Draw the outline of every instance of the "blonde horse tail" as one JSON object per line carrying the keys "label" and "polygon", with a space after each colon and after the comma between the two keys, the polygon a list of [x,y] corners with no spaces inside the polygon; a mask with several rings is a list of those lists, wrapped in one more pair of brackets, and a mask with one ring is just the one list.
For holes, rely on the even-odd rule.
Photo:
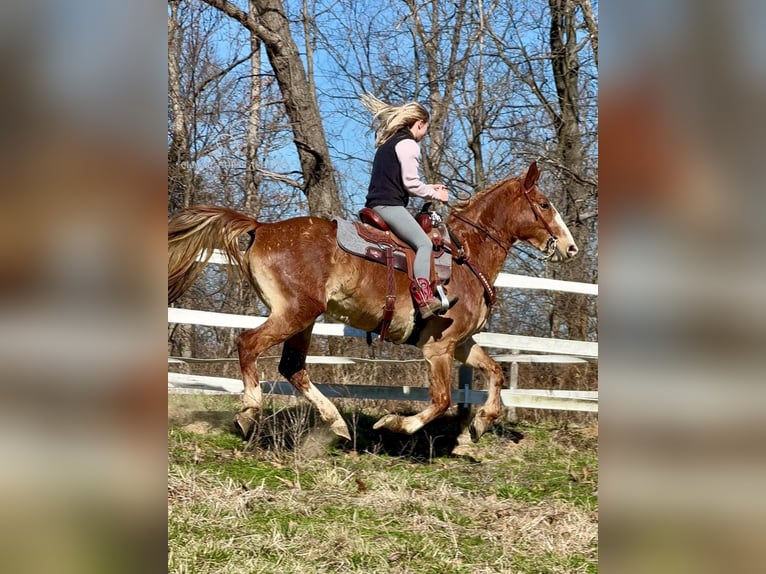
{"label": "blonde horse tail", "polygon": [[254,239],[254,233],[260,223],[253,218],[227,208],[208,206],[196,206],[180,210],[172,215],[168,223],[168,302],[171,303],[177,299],[187,290],[203,271],[214,250],[221,250],[232,264],[226,266],[231,278],[232,268],[236,268],[252,282],[248,259],[239,247],[239,238],[245,234],[251,234],[249,247]]}

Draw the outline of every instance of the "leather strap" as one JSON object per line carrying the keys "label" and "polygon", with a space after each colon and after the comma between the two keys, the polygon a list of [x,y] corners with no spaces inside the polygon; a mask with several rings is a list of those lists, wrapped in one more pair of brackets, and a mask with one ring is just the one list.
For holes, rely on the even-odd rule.
{"label": "leather strap", "polygon": [[511,244],[505,245],[506,242],[500,238],[495,234],[477,223],[468,219],[457,212],[453,212],[453,216],[476,229],[485,234],[486,237],[490,239],[502,248],[507,255],[510,248]]}
{"label": "leather strap", "polygon": [[[461,243],[457,237],[448,226],[446,226],[451,242],[446,242],[445,247],[451,252],[454,261],[460,264],[466,264],[469,268],[479,280],[484,290],[488,305],[491,306],[496,302],[496,291],[484,274],[469,258],[465,252]],[[462,217],[458,216],[458,218],[475,227],[497,242],[502,248],[508,250],[492,234],[468,220]]]}
{"label": "leather strap", "polygon": [[535,219],[541,221],[549,234],[552,238],[557,239],[555,234],[548,223],[544,218],[540,212],[535,202],[533,202],[530,196],[530,193],[535,186],[524,190],[524,195],[532,210],[535,216]]}
{"label": "leather strap", "polygon": [[490,307],[496,302],[496,291],[484,274],[478,268],[467,256],[462,260],[479,280],[484,289],[487,302]]}
{"label": "leather strap", "polygon": [[385,248],[387,269],[387,293],[383,310],[383,316],[381,325],[380,338],[381,341],[385,340],[386,335],[394,314],[396,298],[395,285],[395,272],[393,260],[393,249],[390,247]]}

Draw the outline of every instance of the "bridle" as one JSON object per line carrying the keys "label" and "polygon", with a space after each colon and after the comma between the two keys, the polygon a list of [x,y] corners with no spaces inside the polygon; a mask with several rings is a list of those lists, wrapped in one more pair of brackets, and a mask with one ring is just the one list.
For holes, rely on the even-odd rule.
{"label": "bridle", "polygon": [[555,254],[558,240],[555,234],[548,223],[539,211],[539,208],[535,202],[533,202],[529,195],[534,186],[524,189],[524,196],[529,204],[535,216],[536,220],[540,220],[549,234],[549,237],[546,243],[546,256],[541,259],[548,260]]}
{"label": "bridle", "polygon": [[[555,234],[550,226],[539,211],[539,207],[532,200],[529,195],[532,189],[532,187],[523,190],[525,197],[531,208],[536,220],[540,220],[549,234],[545,249],[546,257],[535,256],[542,260],[549,260],[555,254],[558,240]],[[475,222],[468,219],[456,211],[451,214],[456,218],[476,229],[500,246],[504,251],[507,257],[509,250],[513,243],[507,243],[490,231]]]}

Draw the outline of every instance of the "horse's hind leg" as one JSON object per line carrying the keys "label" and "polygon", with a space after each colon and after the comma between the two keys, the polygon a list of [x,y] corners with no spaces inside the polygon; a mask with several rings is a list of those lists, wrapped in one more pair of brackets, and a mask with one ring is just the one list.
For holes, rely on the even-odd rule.
{"label": "horse's hind leg", "polygon": [[349,429],[334,404],[323,395],[311,382],[305,368],[305,362],[311,338],[313,322],[310,326],[285,341],[278,371],[310,402],[317,408],[323,421],[329,424],[332,431],[337,435],[351,441]]}
{"label": "horse's hind leg", "polygon": [[469,426],[470,435],[473,442],[477,442],[482,435],[489,429],[500,414],[501,407],[500,394],[503,387],[503,375],[501,366],[486,354],[483,348],[476,344],[472,339],[456,348],[455,358],[471,367],[480,369],[489,381],[487,399],[484,404],[478,411]]}
{"label": "horse's hind leg", "polygon": [[242,397],[243,405],[235,417],[235,424],[246,439],[252,430],[262,406],[262,390],[260,386],[257,370],[257,359],[265,350],[287,338],[289,334],[283,334],[277,326],[277,322],[270,316],[262,325],[255,329],[247,330],[240,334],[237,341],[238,353],[244,388]]}

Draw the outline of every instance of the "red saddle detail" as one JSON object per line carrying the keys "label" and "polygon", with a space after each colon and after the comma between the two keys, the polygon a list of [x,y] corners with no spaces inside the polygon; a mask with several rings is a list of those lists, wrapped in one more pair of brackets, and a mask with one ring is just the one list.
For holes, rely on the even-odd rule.
{"label": "red saddle detail", "polygon": [[[358,233],[363,237],[373,242],[388,243],[396,245],[405,250],[410,250],[411,246],[396,236],[379,214],[372,209],[365,207],[360,210],[358,214],[360,222],[371,227],[374,229],[365,229],[364,227],[357,225]],[[443,241],[441,235],[438,231],[434,230],[430,216],[426,213],[421,213],[416,216],[416,220],[432,241],[434,251],[440,253],[443,245]],[[381,230],[385,235],[380,234]]]}
{"label": "red saddle detail", "polygon": [[389,227],[380,215],[371,208],[364,207],[358,213],[360,220],[364,223],[381,230],[386,231],[390,231]]}
{"label": "red saddle detail", "polygon": [[426,233],[430,235],[432,231],[433,227],[432,221],[430,215],[427,213],[420,213],[416,216],[416,220],[421,227]]}

